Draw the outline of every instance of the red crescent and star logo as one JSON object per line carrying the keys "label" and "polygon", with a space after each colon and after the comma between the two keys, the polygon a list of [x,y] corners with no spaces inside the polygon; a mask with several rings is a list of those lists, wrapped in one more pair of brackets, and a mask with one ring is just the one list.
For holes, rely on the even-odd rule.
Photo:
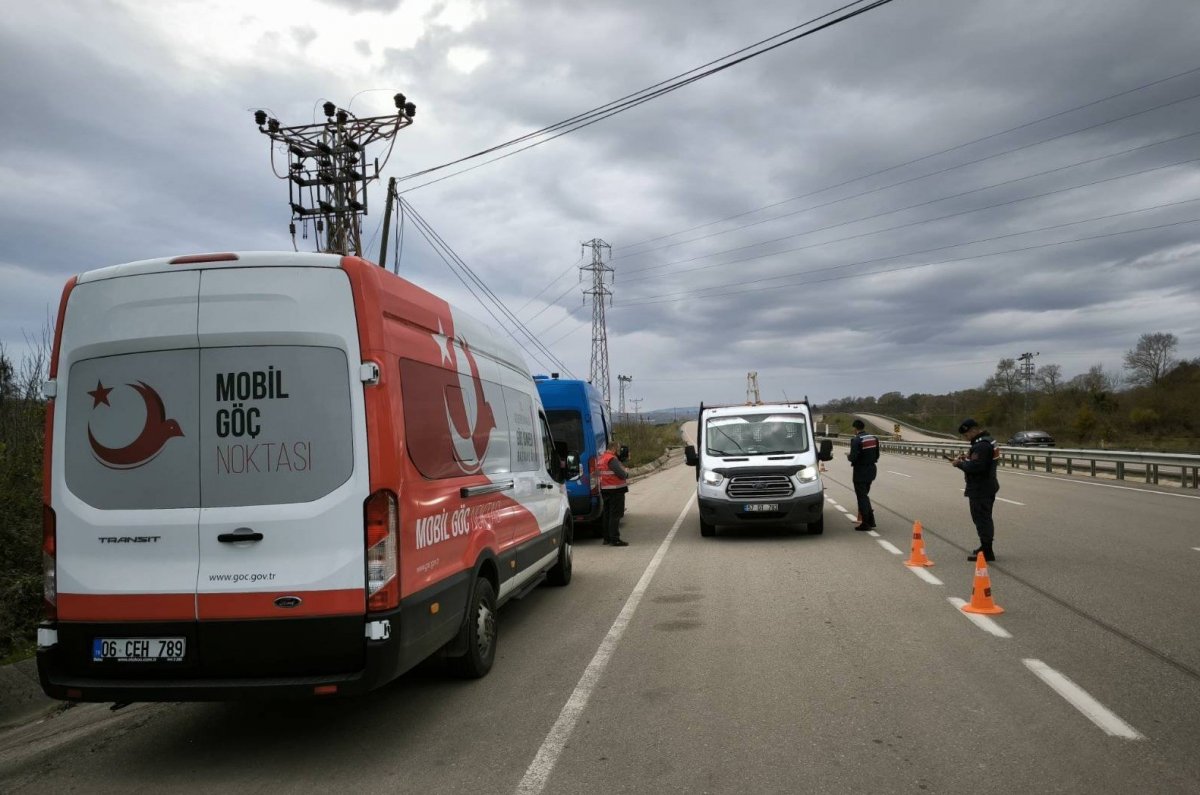
{"label": "red crescent and star logo", "polygon": [[497,425],[491,407],[486,400],[477,364],[466,340],[451,340],[445,334],[439,319],[439,333],[433,337],[440,350],[442,366],[450,364],[457,373],[463,401],[446,401],[446,414],[457,463],[464,473],[470,474],[481,471],[492,431]]}
{"label": "red crescent and star logo", "polygon": [[[101,464],[112,469],[133,469],[145,465],[158,455],[171,438],[185,436],[177,420],[167,418],[163,400],[153,388],[144,382],[139,381],[128,385],[141,396],[146,408],[146,418],[144,426],[136,438],[125,447],[111,448],[100,444],[93,435],[89,422],[88,437],[94,455]],[[102,405],[112,407],[108,397],[114,388],[105,386],[98,380],[96,389],[86,392],[93,400],[93,411]]]}

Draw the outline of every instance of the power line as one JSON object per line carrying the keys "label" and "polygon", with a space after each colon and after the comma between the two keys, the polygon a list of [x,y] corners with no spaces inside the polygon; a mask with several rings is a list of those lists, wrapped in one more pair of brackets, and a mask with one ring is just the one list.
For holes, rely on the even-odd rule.
{"label": "power line", "polygon": [[[516,310],[519,314],[538,298],[546,292],[551,286],[559,281],[566,275],[576,270],[579,265],[582,261],[582,255],[578,260],[552,280],[548,282],[538,293],[529,299],[520,307]],[[529,322],[528,318],[525,322]]]}
{"label": "power line", "polygon": [[[622,246],[620,250],[632,248],[701,229],[705,227],[735,219],[841,187],[895,170],[1023,129],[1081,110],[1182,77],[1200,72],[1199,66],[1187,70],[1070,108],[993,133],[900,163],[802,194],[719,219],[674,232]],[[646,252],[617,255],[614,259],[637,255]]]}
{"label": "power line", "polygon": [[794,216],[815,209],[819,209],[859,198],[930,177],[940,175],[957,169],[976,164],[1091,130],[1174,105],[1200,98],[1200,92],[1187,97],[1160,104],[1153,107],[1087,126],[1073,131],[1056,135],[996,153],[920,175],[911,177],[844,197],[813,205],[768,218],[762,219],[664,246],[613,258],[617,259],[632,256],[640,256],[664,249],[699,241],[724,234]]}
{"label": "power line", "polygon": [[[791,287],[804,286],[831,281],[859,278],[927,267],[955,262],[964,262],[1007,254],[1016,253],[1113,237],[1145,231],[1151,231],[1200,222],[1200,217],[1175,222],[1083,237],[1070,240],[1039,244],[970,256],[958,257],[879,270],[866,273],[836,275],[821,279],[808,280],[786,285],[774,285],[722,292],[709,295],[697,296],[698,291],[678,294],[653,300],[629,301],[613,308],[617,309],[664,303],[674,303],[687,297],[712,298]],[[852,267],[861,263],[845,263],[838,265],[786,275],[797,276]],[[704,290],[719,289],[715,287]]]}
{"label": "power line", "polygon": [[1198,135],[1198,131],[1182,136],[1063,166],[1029,175],[934,199],[773,239],[633,271],[634,276],[625,280],[634,283],[769,257],[844,242],[887,232],[904,229],[1041,198],[1160,170],[1196,161],[1195,158],[1152,167],[1028,196],[1016,198],[932,218],[915,221],[826,241],[756,255],[704,266],[679,270],[657,275],[636,277],[636,274],[732,253],[865,221],[1007,185],[1144,149]]}
{"label": "power line", "polygon": [[572,371],[564,364],[545,346],[529,330],[490,288],[466,263],[415,209],[407,200],[401,199],[403,204],[414,224],[447,265],[493,318],[525,352],[543,366],[547,366],[545,361],[531,352],[476,294],[458,272],[454,270],[446,255],[462,270],[525,337],[552,362],[561,370],[573,376]]}
{"label": "power line", "polygon": [[[408,181],[488,155],[542,136],[546,136],[527,145],[479,164],[401,191],[407,193],[497,161],[584,128],[753,58],[853,18],[888,3],[893,0],[876,0],[817,26],[767,46],[761,45],[859,5],[867,0],[854,1],[773,36],[621,98],[538,130],[443,164],[405,175],[397,181]],[[750,50],[755,51],[706,70],[710,66]]]}

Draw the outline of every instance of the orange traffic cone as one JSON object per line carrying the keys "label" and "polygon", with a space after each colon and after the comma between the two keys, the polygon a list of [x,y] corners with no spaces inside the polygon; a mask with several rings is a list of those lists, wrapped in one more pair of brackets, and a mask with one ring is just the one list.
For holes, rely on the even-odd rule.
{"label": "orange traffic cone", "polygon": [[977,554],[975,576],[970,605],[965,605],[960,609],[965,612],[987,614],[999,614],[1005,612],[1002,608],[996,605],[993,600],[990,579],[983,552],[981,551]]}
{"label": "orange traffic cone", "polygon": [[913,528],[913,537],[910,557],[904,564],[911,567],[927,567],[932,566],[935,564],[926,557],[922,533],[923,529],[920,521],[915,521]]}

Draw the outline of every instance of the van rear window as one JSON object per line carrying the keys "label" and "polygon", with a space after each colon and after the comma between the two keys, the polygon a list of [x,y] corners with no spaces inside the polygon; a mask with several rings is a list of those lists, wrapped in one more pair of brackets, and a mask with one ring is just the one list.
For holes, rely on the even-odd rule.
{"label": "van rear window", "polygon": [[583,421],[579,412],[574,410],[547,410],[546,413],[553,438],[556,442],[565,442],[569,450],[576,453],[581,453],[584,449],[584,436]]}

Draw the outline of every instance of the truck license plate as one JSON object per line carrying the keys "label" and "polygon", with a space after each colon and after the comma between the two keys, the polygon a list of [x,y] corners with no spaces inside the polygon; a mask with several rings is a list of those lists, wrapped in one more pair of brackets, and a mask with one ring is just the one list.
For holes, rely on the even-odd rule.
{"label": "truck license plate", "polygon": [[185,637],[168,637],[166,638],[94,638],[92,656],[94,662],[113,660],[123,662],[182,662],[185,654]]}
{"label": "truck license plate", "polygon": [[759,504],[744,504],[744,512],[774,512],[778,510],[778,504],[772,503],[763,503]]}

